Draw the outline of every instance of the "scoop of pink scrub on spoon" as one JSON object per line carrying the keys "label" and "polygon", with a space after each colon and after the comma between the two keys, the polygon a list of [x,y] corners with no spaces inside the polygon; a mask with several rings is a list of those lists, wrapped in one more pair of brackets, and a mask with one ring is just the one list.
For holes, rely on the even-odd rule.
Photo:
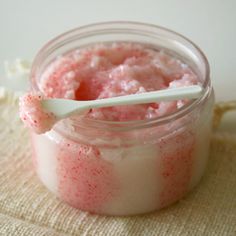
{"label": "scoop of pink scrub on spoon", "polygon": [[201,96],[202,92],[202,87],[198,85],[194,85],[190,86],[173,88],[143,93],[115,97],[95,100],[83,101],[72,100],[64,99],[45,99],[41,101],[42,106],[46,111],[51,112],[55,115],[58,120],[65,118],[73,114],[81,114],[90,109],[94,108],[109,107],[121,105],[127,105],[142,104],[156,102],[170,101],[182,99],[195,99]]}

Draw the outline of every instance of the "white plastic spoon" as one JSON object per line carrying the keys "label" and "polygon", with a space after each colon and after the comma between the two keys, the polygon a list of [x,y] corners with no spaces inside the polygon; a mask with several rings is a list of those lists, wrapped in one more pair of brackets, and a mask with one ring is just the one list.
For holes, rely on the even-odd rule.
{"label": "white plastic spoon", "polygon": [[202,87],[197,85],[175,88],[156,91],[137,94],[108,98],[95,100],[83,101],[72,100],[64,99],[48,99],[42,100],[42,105],[45,110],[52,112],[56,116],[58,120],[65,118],[73,114],[81,114],[87,110],[94,108],[108,107],[121,105],[142,104],[156,102],[166,101],[170,101],[182,99],[195,99],[201,96],[202,92]]}

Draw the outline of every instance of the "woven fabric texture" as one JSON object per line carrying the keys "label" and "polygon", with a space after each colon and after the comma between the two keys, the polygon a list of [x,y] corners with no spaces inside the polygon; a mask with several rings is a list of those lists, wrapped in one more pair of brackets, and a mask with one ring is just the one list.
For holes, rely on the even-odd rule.
{"label": "woven fabric texture", "polygon": [[193,235],[236,235],[236,134],[232,134],[214,133],[211,144],[211,149],[207,171],[199,185],[189,194],[183,199],[177,203],[167,208],[157,212],[140,216],[126,217],[110,217],[94,215],[74,209],[59,200],[42,185],[34,172],[32,165],[30,147],[27,131],[20,122],[17,112],[17,98],[12,94],[4,94],[0,91],[0,211],[0,235],[27,236],[48,235],[93,235],[100,236],[113,235],[118,236],[135,235],[151,235],[172,235],[176,236]]}

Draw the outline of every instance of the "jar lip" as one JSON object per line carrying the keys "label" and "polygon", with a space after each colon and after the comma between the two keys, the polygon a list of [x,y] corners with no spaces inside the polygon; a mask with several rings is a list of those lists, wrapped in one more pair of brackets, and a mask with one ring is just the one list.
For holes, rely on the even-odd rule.
{"label": "jar lip", "polygon": [[[193,110],[200,104],[204,102],[209,96],[212,89],[212,85],[210,79],[210,68],[209,63],[205,55],[201,49],[194,43],[189,39],[181,34],[167,28],[153,24],[134,21],[109,21],[103,22],[89,24],[72,29],[61,34],[51,40],[43,46],[36,56],[34,60],[32,65],[30,77],[34,79],[34,74],[37,69],[39,62],[45,57],[47,52],[50,47],[56,43],[56,45],[65,37],[76,32],[83,32],[85,36],[92,32],[95,33],[93,28],[98,27],[102,28],[107,31],[116,29],[121,30],[129,29],[133,26],[134,27],[146,27],[153,30],[160,30],[162,31],[178,37],[184,40],[192,46],[199,54],[203,63],[205,68],[204,81],[202,84],[203,90],[202,96],[197,99],[191,101],[182,107],[178,109],[174,112],[160,117],[149,119],[144,120],[120,121],[110,121],[94,119],[86,117],[83,117],[83,120],[86,121],[89,126],[93,128],[106,127],[106,129],[119,130],[128,130],[149,127],[155,125],[162,125],[178,119],[189,113]],[[36,81],[32,81],[32,88],[38,88]],[[59,132],[59,128],[55,126],[54,130]],[[143,33],[143,29],[136,29]]]}

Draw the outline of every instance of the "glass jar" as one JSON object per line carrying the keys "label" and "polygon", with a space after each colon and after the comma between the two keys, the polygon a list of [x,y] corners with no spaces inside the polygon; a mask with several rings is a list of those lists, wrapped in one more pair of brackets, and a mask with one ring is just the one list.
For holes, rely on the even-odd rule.
{"label": "glass jar", "polygon": [[52,130],[44,134],[39,135],[32,133],[32,139],[34,162],[39,177],[44,184],[61,199],[76,208],[94,213],[110,215],[130,215],[150,212],[167,206],[180,199],[198,183],[204,172],[207,161],[211,129],[212,111],[214,100],[214,95],[209,76],[209,66],[206,58],[199,48],[185,37],[163,28],[153,25],[129,22],[110,22],[90,25],[73,30],[63,34],[46,44],[38,54],[33,64],[31,74],[32,91],[40,91],[40,78],[46,67],[58,56],[98,42],[117,42],[121,41],[142,43],[150,45],[158,50],[162,49],[190,66],[197,75],[204,91],[201,97],[190,102],[173,113],[153,119],[138,121],[120,122],[96,120],[83,117],[79,119],[67,118],[57,123]]}

